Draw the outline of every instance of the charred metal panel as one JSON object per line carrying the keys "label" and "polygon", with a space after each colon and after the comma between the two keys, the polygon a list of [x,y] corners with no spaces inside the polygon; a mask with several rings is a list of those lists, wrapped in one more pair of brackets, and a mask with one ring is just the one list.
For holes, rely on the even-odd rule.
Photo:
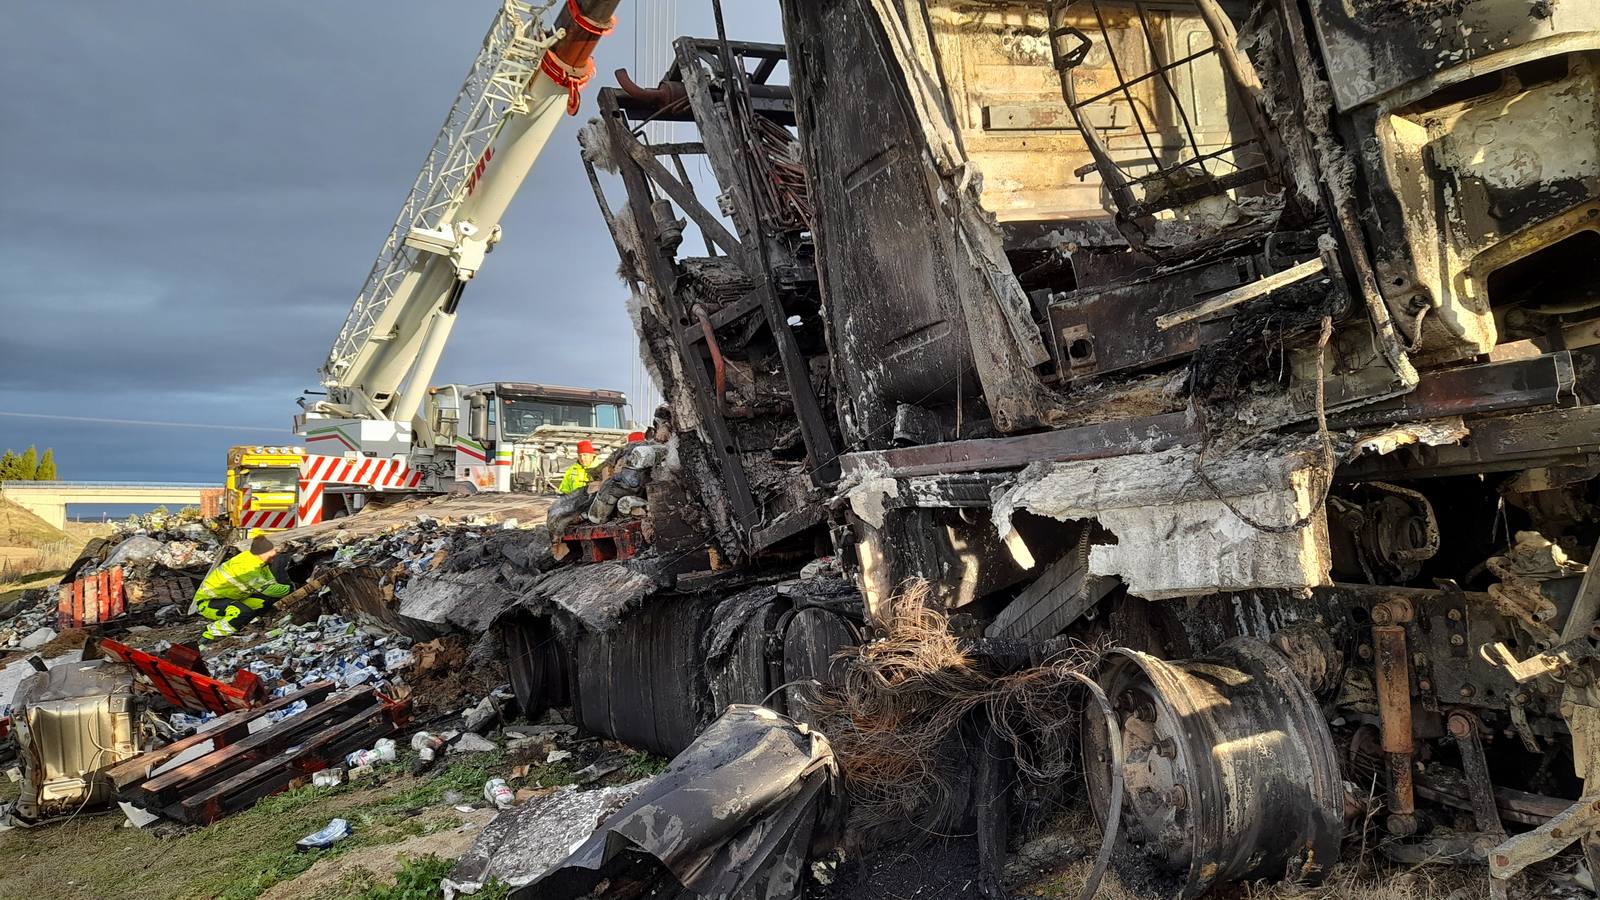
{"label": "charred metal panel", "polygon": [[[950,263],[958,256],[951,225],[933,200],[934,179],[920,149],[921,137],[898,93],[882,90],[897,77],[858,0],[786,3],[793,84],[801,100],[800,117],[812,182],[825,186],[819,203],[816,236],[833,336],[834,367],[851,398],[851,414],[844,420],[853,440],[883,447],[896,403],[926,404],[931,400],[953,400],[959,380],[973,366],[955,293],[960,288]],[[977,385],[969,380],[964,387],[971,394]]]}
{"label": "charred metal panel", "polygon": [[[1524,304],[1550,312],[1587,293],[1570,277],[1584,273],[1582,264],[1549,260],[1518,270],[1516,264],[1574,236],[1600,244],[1600,131],[1593,124],[1600,115],[1600,52],[1533,57],[1531,47],[1503,59],[1505,68],[1479,74],[1479,69],[1450,70],[1452,80],[1421,85],[1429,93],[1378,104],[1353,115],[1354,130],[1374,138],[1363,143],[1362,163],[1373,175],[1372,201],[1381,214],[1371,220],[1379,285],[1391,307],[1410,314],[1425,312],[1422,338],[1432,350],[1459,344],[1465,352],[1485,352],[1501,339],[1493,308]],[[1580,253],[1592,261],[1592,245]]]}
{"label": "charred metal panel", "polygon": [[[980,205],[975,178],[948,117],[947,99],[937,88],[937,59],[927,59],[925,19],[905,19],[887,0],[836,0],[824,3],[785,3],[792,72],[808,172],[819,190],[815,232],[835,370],[846,389],[841,415],[853,444],[884,446],[898,403],[953,409],[953,418],[987,419],[1002,432],[1040,425],[1054,400],[1033,369],[1051,360],[1027,300],[1004,253],[1000,228]],[[974,371],[982,391],[981,402],[967,373]]]}
{"label": "charred metal panel", "polygon": [[1468,63],[1481,64],[1479,71],[1495,68],[1494,55],[1536,42],[1572,46],[1574,42],[1593,46],[1600,28],[1600,6],[1589,0],[1465,0],[1310,0],[1310,7],[1339,110],[1346,111],[1420,79]]}
{"label": "charred metal panel", "polygon": [[1058,356],[1058,370],[1075,378],[1158,364],[1192,352],[1203,344],[1227,334],[1229,327],[1226,322],[1188,322],[1163,331],[1155,327],[1156,317],[1193,304],[1199,298],[1245,284],[1259,276],[1249,257],[1238,257],[1165,272],[1150,279],[1129,282],[1098,290],[1083,290],[1053,297],[1049,310]]}

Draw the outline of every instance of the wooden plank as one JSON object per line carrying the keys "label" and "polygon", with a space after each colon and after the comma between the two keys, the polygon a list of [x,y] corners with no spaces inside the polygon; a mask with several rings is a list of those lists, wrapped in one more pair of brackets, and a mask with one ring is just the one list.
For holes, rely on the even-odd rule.
{"label": "wooden plank", "polygon": [[330,720],[341,719],[349,714],[349,709],[370,702],[374,697],[371,687],[343,692],[298,715],[286,719],[272,727],[252,734],[239,741],[155,777],[138,788],[158,802],[173,791],[191,791],[197,782],[210,782],[241,760],[257,760],[266,755],[271,755],[292,744],[307,732],[326,725]]}
{"label": "wooden plank", "polygon": [[1043,617],[1033,611],[1043,604],[1048,608],[1056,596],[1068,596],[1081,587],[1086,567],[1076,544],[1049,566],[996,616],[984,633],[990,637],[1020,637],[1029,630],[1033,619]]}
{"label": "wooden plank", "polygon": [[1077,591],[1063,597],[1064,591],[1056,595],[1061,601],[1048,607],[1042,605],[1036,609],[1038,615],[1023,635],[1027,640],[1042,640],[1061,634],[1120,584],[1119,578],[1085,574]]}
{"label": "wooden plank", "polygon": [[332,682],[319,682],[258,707],[234,711],[223,716],[220,723],[207,730],[122,762],[107,770],[106,775],[119,790],[135,782],[147,779],[152,771],[190,748],[209,741],[218,749],[238,741],[247,735],[250,722],[264,715],[276,712],[302,700],[314,705],[324,699],[334,686]]}
{"label": "wooden plank", "polygon": [[1281,289],[1322,274],[1327,267],[1321,256],[1272,274],[1250,283],[1214,296],[1186,308],[1159,316],[1154,320],[1158,329],[1167,330],[1175,326],[1203,318],[1270,294]]}
{"label": "wooden plank", "polygon": [[178,804],[186,813],[185,820],[210,822],[283,788],[297,777],[326,768],[350,749],[358,749],[393,731],[394,727],[379,699],[371,695],[372,705],[364,708],[350,718],[330,725],[310,736],[290,752],[279,753],[202,790],[185,796]]}
{"label": "wooden plank", "polygon": [[279,600],[271,607],[274,613],[280,615],[292,609],[321,589],[333,576],[335,572],[331,570],[325,570],[314,575],[304,584]]}

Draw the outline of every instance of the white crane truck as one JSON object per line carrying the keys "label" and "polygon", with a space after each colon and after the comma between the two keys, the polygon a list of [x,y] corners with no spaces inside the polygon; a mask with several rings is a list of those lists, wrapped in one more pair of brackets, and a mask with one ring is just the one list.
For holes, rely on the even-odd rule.
{"label": "white crane truck", "polygon": [[[624,396],[618,392],[512,382],[432,387],[430,382],[455,321],[463,290],[501,237],[501,219],[562,117],[577,112],[581,90],[594,73],[593,52],[601,37],[613,30],[618,0],[555,0],[542,4],[505,0],[320,373],[325,396],[309,401],[303,397],[294,430],[305,439],[294,517],[282,526],[309,524],[341,511],[353,511],[373,494],[551,489],[582,438],[604,450],[625,442]],[[549,28],[541,20],[558,2],[562,5]]]}

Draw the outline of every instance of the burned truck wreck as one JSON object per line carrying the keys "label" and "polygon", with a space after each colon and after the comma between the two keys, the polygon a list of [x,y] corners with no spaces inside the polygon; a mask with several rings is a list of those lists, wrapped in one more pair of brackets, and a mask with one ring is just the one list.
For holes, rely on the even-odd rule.
{"label": "burned truck wreck", "polygon": [[[580,138],[594,188],[632,289],[643,353],[670,402],[673,460],[647,490],[662,541],[654,548],[700,633],[721,632],[803,718],[809,702],[791,683],[807,674],[826,682],[830,653],[856,641],[835,592],[831,605],[764,607],[749,591],[792,577],[820,555],[859,592],[864,637],[893,636],[908,595],[995,674],[1048,665],[1067,646],[1104,650],[1092,669],[1109,716],[1086,713],[1074,739],[1091,805],[1115,840],[1135,843],[1159,861],[1183,897],[1235,880],[1326,877],[1364,818],[1380,823],[1392,853],[1487,861],[1494,888],[1576,844],[1600,866],[1600,7],[1582,0],[797,0],[782,3],[785,45],[681,38],[667,73],[621,73]],[[973,789],[965,813],[1004,833],[1004,800]],[[837,621],[796,636],[795,611],[827,608]],[[697,188],[685,158],[704,157],[716,188]],[[645,126],[665,121],[689,140],[648,141]],[[847,788],[853,780],[848,744],[835,739]],[[718,702],[761,702],[701,684]]]}

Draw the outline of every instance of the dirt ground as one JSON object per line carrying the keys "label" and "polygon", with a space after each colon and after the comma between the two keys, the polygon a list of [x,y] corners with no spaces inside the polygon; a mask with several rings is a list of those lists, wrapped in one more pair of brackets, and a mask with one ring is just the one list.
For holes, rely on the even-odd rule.
{"label": "dirt ground", "polygon": [[[1342,861],[1323,884],[1314,886],[1274,883],[1242,883],[1225,886],[1208,895],[1216,900],[1485,900],[1489,897],[1487,869],[1481,865],[1435,864],[1411,867],[1393,864],[1354,835],[1347,840]],[[1095,829],[1052,834],[1056,851],[1053,860],[1048,850],[1031,865],[1016,866],[1020,854],[1013,854],[1008,876],[1032,868],[1023,878],[1007,877],[1015,896],[1076,900],[1091,871],[1099,837]],[[1174,896],[1174,890],[1159,890],[1147,874],[1137,874],[1139,849],[1123,846],[1113,857],[1112,866],[1096,895],[1097,900],[1149,900]],[[1510,897],[1514,900],[1574,900],[1593,896],[1572,883],[1569,861],[1559,860],[1549,865],[1529,870],[1512,883]],[[1084,828],[1088,821],[1081,811],[1068,826]]]}

